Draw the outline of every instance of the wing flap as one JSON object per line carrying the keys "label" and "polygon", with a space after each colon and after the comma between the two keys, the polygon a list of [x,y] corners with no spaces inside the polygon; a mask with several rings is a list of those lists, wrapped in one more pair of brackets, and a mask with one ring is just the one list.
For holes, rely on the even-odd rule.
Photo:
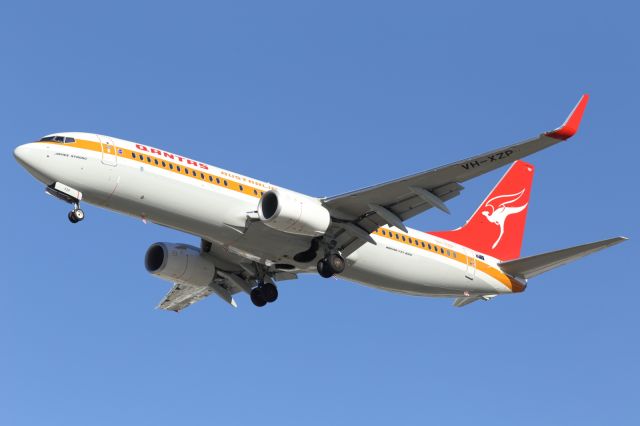
{"label": "wing flap", "polygon": [[587,255],[620,243],[628,239],[625,237],[618,237],[586,244],[555,251],[527,257],[500,263],[498,265],[504,272],[515,277],[528,279],[550,270],[566,264],[581,258]]}
{"label": "wing flap", "polygon": [[205,298],[215,291],[209,287],[197,287],[182,283],[175,283],[174,285],[157,307],[159,309],[167,310],[177,312]]}

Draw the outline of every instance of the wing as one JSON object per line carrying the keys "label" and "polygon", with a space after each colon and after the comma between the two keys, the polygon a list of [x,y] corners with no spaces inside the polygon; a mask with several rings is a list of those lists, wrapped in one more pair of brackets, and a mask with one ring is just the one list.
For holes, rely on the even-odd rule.
{"label": "wing", "polygon": [[380,226],[388,224],[405,230],[404,221],[433,207],[449,212],[443,202],[458,196],[463,188],[460,183],[481,175],[556,144],[574,135],[577,130],[588,100],[588,95],[584,94],[562,127],[528,140],[479,155],[438,168],[344,194],[324,199],[323,203],[334,219],[327,233],[328,237],[335,240],[339,249],[347,256],[366,242],[374,243],[369,234]]}
{"label": "wing", "polygon": [[176,283],[167,294],[157,307],[157,308],[177,312],[209,296],[214,291],[208,287],[197,287],[186,284]]}
{"label": "wing", "polygon": [[238,255],[229,252],[221,245],[202,239],[201,244],[201,253],[212,256],[216,268],[215,275],[207,286],[197,285],[186,282],[175,282],[171,289],[156,308],[178,312],[207,297],[211,294],[215,294],[233,307],[238,307],[233,297],[237,293],[243,292],[249,294],[256,285],[258,280],[268,282],[278,282],[297,279],[297,274],[290,272],[268,268],[258,263],[249,261]]}
{"label": "wing", "polygon": [[[233,307],[238,307],[232,295],[243,290],[228,278],[216,278],[209,286],[197,286],[186,283],[175,283],[169,292],[159,304],[156,308],[178,312],[205,298],[214,293]],[[232,274],[226,274],[230,277],[235,278],[237,282],[245,281]]]}

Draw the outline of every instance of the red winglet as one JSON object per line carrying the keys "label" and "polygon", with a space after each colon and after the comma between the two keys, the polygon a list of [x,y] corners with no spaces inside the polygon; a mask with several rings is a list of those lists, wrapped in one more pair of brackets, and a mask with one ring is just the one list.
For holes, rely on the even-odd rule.
{"label": "red winglet", "polygon": [[589,94],[584,94],[579,101],[569,116],[565,121],[562,126],[550,132],[545,133],[545,135],[559,140],[565,140],[573,136],[577,132],[585,109],[589,99]]}

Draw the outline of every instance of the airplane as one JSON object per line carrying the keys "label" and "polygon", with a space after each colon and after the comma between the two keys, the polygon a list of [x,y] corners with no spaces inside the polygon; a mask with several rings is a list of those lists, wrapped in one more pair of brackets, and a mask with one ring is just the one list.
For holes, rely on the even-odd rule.
{"label": "airplane", "polygon": [[[14,157],[30,174],[46,185],[46,193],[73,205],[67,219],[74,224],[85,219],[81,201],[200,237],[200,247],[180,243],[158,242],[149,246],[143,262],[148,272],[174,284],[157,308],[177,312],[214,293],[236,308],[235,294],[247,293],[255,306],[262,307],[278,299],[278,283],[297,278],[299,274],[316,273],[325,278],[336,276],[379,289],[411,295],[452,298],[456,307],[506,294],[524,292],[528,279],[627,239],[618,237],[522,258],[520,253],[535,167],[520,159],[566,140],[576,134],[589,98],[585,93],[561,127],[521,142],[430,170],[336,196],[320,198],[313,197],[150,146],[99,134],[72,132],[54,133],[15,148]],[[467,222],[458,229],[428,233],[406,227],[403,222],[432,208],[450,213],[445,202],[461,194],[463,182],[509,164],[508,170]]]}

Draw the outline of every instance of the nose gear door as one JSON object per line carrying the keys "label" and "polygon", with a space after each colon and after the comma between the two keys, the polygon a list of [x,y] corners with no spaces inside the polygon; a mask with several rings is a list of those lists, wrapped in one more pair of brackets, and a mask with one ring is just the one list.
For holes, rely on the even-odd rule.
{"label": "nose gear door", "polygon": [[100,140],[102,153],[102,163],[109,166],[117,166],[117,157],[116,152],[117,148],[114,143],[112,139],[107,136],[97,135],[98,139]]}

